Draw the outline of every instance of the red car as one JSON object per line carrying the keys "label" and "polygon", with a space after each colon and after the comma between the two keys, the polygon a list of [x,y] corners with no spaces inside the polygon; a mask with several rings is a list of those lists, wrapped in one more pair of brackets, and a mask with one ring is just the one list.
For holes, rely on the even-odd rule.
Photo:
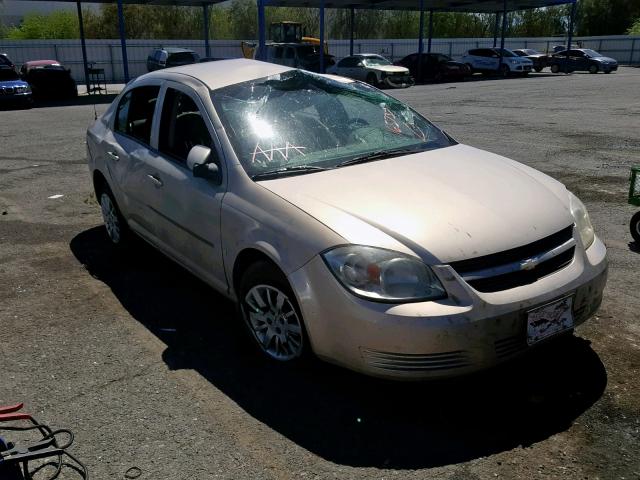
{"label": "red car", "polygon": [[77,96],[77,84],[71,76],[70,69],[64,67],[61,63],[56,60],[38,60],[26,62],[21,66],[20,73],[22,78],[30,84],[35,97],[60,98],[73,98]]}

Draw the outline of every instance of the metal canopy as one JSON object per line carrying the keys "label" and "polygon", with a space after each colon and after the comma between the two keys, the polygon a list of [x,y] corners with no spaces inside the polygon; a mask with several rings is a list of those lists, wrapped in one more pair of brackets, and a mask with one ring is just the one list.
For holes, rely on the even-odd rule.
{"label": "metal canopy", "polygon": [[[422,3],[418,0],[287,0],[264,0],[265,6],[302,7],[309,7],[320,8],[323,3],[325,8],[347,8],[362,9],[420,11]],[[504,0],[424,0],[424,10],[430,11],[480,13],[490,13],[503,12],[505,5]],[[523,10],[563,4],[575,3],[577,0],[506,0],[506,11]]]}
{"label": "metal canopy", "polygon": [[[122,0],[121,4],[128,5],[148,5],[171,6],[201,6],[221,3],[228,0]],[[119,2],[116,0],[82,0],[82,3],[97,3],[114,4]],[[54,0],[57,2],[67,2],[76,3],[77,0]],[[19,0],[26,2],[47,1],[49,0]]]}

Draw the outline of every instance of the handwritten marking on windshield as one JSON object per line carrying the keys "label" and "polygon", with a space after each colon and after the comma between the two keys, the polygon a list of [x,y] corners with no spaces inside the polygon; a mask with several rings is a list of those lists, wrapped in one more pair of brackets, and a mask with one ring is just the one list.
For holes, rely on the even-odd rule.
{"label": "handwritten marking on windshield", "polygon": [[295,152],[305,157],[303,150],[307,148],[303,146],[296,146],[288,142],[286,142],[284,147],[275,147],[272,145],[267,149],[263,149],[260,144],[260,142],[258,142],[252,154],[251,162],[255,164],[266,164],[274,162],[274,156],[277,152],[285,162],[289,160],[290,155]]}

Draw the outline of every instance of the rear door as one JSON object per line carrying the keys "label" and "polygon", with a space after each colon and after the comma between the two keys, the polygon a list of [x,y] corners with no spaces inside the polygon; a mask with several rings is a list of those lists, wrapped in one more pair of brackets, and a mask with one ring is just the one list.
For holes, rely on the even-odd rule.
{"label": "rear door", "polygon": [[[210,119],[199,96],[190,87],[167,81],[162,103],[157,144],[157,149],[148,160],[146,175],[153,188],[154,194],[149,203],[149,214],[155,225],[160,247],[182,264],[219,289],[226,289],[227,284],[223,265],[220,241],[220,215],[222,199],[226,190],[226,177],[222,152]],[[211,160],[217,162],[223,178],[222,184],[218,185],[206,179],[194,177],[186,162],[189,152],[194,145],[202,145],[212,149]]]}
{"label": "rear door", "polygon": [[151,135],[160,87],[159,83],[132,88],[122,96],[116,109],[111,130],[101,141],[100,151],[105,155],[105,164],[112,182],[113,192],[123,214],[132,228],[142,234],[153,235],[154,228],[147,214],[148,193],[145,189],[145,162],[149,160]]}

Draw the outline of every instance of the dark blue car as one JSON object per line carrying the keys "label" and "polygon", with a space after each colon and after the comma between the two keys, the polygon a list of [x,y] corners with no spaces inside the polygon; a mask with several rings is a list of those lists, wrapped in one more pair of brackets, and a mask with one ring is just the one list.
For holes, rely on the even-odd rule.
{"label": "dark blue car", "polygon": [[609,73],[618,69],[618,64],[616,60],[610,57],[606,57],[595,51],[590,49],[570,49],[553,54],[548,61],[553,73],[564,72],[569,73],[575,71],[587,71],[593,74],[600,72]]}
{"label": "dark blue car", "polygon": [[0,66],[0,107],[9,106],[32,107],[32,94],[31,89],[28,83],[20,79],[19,75],[13,68],[6,66]]}

